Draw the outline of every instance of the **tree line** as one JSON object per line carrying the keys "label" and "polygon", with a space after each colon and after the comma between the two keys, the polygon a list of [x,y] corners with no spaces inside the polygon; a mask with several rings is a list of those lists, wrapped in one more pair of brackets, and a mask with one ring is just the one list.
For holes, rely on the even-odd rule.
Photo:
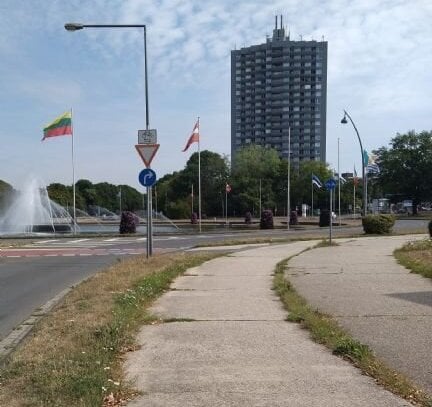
{"label": "tree line", "polygon": [[[275,150],[255,145],[250,145],[240,150],[236,155],[235,166],[231,168],[227,157],[207,150],[201,152],[201,191],[202,215],[207,217],[242,216],[249,212],[258,218],[260,210],[269,209],[277,216],[285,216],[287,209],[288,161],[280,158]],[[424,131],[420,133],[412,131],[405,134],[397,134],[391,141],[388,147],[382,147],[374,152],[379,172],[368,175],[368,194],[370,198],[388,197],[393,203],[408,199],[413,200],[413,211],[423,202],[432,202],[432,132]],[[190,218],[193,212],[198,213],[198,153],[193,153],[182,170],[168,174],[158,180],[153,190],[153,208],[172,219]],[[129,185],[116,185],[106,182],[96,183],[83,179],[76,182],[76,207],[93,215],[98,215],[97,208],[103,208],[115,213],[125,210],[137,212],[144,209],[145,203],[144,195]],[[312,189],[313,187],[314,209],[329,208],[329,194],[324,187],[319,188],[312,186],[312,173],[323,182],[334,175],[328,164],[317,161],[303,161],[290,167],[290,207],[300,209],[302,204],[312,205]],[[66,208],[72,206],[72,187],[57,183],[52,183],[47,188],[50,198]],[[345,213],[353,210],[355,178],[351,178],[341,185],[341,211]],[[0,179],[0,210],[6,206],[11,195],[16,193],[10,185]],[[362,182],[357,182],[355,202],[359,209],[362,205]],[[227,209],[225,193],[228,184],[230,191],[227,195]]]}

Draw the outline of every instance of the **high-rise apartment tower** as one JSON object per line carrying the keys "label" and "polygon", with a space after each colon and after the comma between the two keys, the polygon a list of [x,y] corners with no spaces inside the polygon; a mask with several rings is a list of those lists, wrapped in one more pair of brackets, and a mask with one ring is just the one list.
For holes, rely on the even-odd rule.
{"label": "high-rise apartment tower", "polygon": [[250,143],[275,148],[281,157],[288,158],[288,135],[290,127],[291,141],[291,160],[295,166],[302,160],[326,160],[326,106],[327,84],[327,41],[294,41],[286,34],[281,15],[279,28],[277,15],[273,35],[265,43],[242,48],[231,52],[231,153],[234,166],[236,150]]}

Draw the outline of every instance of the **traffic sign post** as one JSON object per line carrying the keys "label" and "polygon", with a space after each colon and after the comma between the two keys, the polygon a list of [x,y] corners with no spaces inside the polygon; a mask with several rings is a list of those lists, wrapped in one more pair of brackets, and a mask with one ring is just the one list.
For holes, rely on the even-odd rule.
{"label": "traffic sign post", "polygon": [[[156,181],[156,174],[153,170],[149,168],[153,159],[158,151],[160,145],[156,143],[156,130],[138,130],[138,143],[135,147],[139,155],[147,168],[143,170],[139,173],[139,182],[146,188],[147,198],[147,259],[152,255],[152,247],[153,249],[152,238],[153,234],[152,229],[153,224],[152,219],[152,187]],[[141,140],[145,143],[140,143]]]}
{"label": "traffic sign post", "polygon": [[330,205],[329,222],[330,220],[329,227],[329,243],[331,246],[332,242],[332,210],[333,212],[332,203],[332,192],[335,188],[336,184],[336,181],[332,178],[331,178],[325,182],[325,186],[327,190],[328,189],[330,193]]}
{"label": "traffic sign post", "polygon": [[152,187],[156,182],[156,174],[152,169],[148,168],[147,168],[143,170],[142,170],[139,175],[139,181],[142,186],[147,187]]}
{"label": "traffic sign post", "polygon": [[147,168],[149,168],[153,159],[155,156],[158,150],[160,145],[158,144],[136,144],[135,147],[137,151],[144,163]]}
{"label": "traffic sign post", "polygon": [[138,130],[138,144],[157,144],[157,133],[156,129],[150,129],[146,130]]}

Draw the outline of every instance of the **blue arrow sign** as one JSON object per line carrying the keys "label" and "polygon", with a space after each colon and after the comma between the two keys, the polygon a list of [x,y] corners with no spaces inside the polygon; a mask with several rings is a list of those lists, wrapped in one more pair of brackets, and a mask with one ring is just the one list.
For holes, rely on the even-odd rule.
{"label": "blue arrow sign", "polygon": [[332,178],[328,179],[325,183],[325,185],[326,189],[331,190],[333,190],[334,189],[336,185],[336,181]]}
{"label": "blue arrow sign", "polygon": [[153,186],[156,182],[156,173],[151,169],[147,168],[142,170],[139,174],[139,183],[145,187],[149,187]]}

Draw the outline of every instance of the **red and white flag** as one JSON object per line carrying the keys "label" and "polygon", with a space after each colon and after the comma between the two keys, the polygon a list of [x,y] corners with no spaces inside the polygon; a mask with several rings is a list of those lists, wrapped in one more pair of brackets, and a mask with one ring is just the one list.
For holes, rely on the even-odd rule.
{"label": "red and white flag", "polygon": [[199,142],[200,138],[199,131],[199,121],[197,121],[194,126],[192,133],[187,142],[185,148],[181,151],[184,152],[189,148],[191,144],[195,142]]}
{"label": "red and white flag", "polygon": [[229,193],[230,193],[232,189],[230,185],[227,183],[226,186],[226,192]]}

